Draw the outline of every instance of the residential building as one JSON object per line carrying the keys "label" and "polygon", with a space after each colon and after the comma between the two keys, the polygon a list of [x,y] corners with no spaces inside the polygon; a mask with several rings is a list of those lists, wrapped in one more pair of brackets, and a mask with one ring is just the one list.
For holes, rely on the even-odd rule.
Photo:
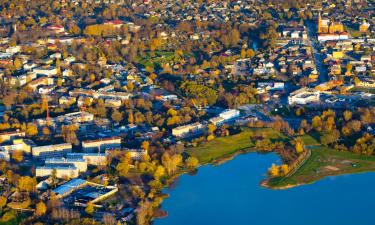
{"label": "residential building", "polygon": [[320,91],[314,90],[316,89],[306,88],[302,88],[293,92],[289,95],[288,100],[289,105],[293,105],[297,104],[304,105],[310,103],[319,102],[320,100]]}
{"label": "residential building", "polygon": [[172,135],[176,137],[185,137],[196,134],[202,132],[205,126],[201,123],[197,122],[195,123],[189,124],[177,127],[172,129]]}
{"label": "residential building", "polygon": [[0,133],[0,143],[8,141],[11,141],[17,138],[21,137],[25,137],[25,132],[21,131],[13,131],[11,132],[6,132]]}
{"label": "residential building", "polygon": [[87,163],[85,159],[81,158],[48,158],[45,160],[45,164],[47,165],[52,164],[61,164],[59,165],[68,164],[72,164],[77,168],[79,172],[86,172],[87,170]]}
{"label": "residential building", "polygon": [[41,146],[33,147],[32,149],[32,153],[33,157],[41,159],[43,159],[55,157],[62,157],[66,156],[66,154],[71,152],[72,150],[72,144],[68,143],[64,143],[60,144],[50,145],[45,146]]}
{"label": "residential building", "polygon": [[42,177],[51,176],[54,172],[55,170],[55,174],[57,178],[75,178],[79,176],[79,171],[77,167],[76,167],[72,164],[62,164],[64,165],[56,164],[47,164],[49,165],[41,166],[37,166],[35,169],[36,177]]}
{"label": "residential building", "polygon": [[145,156],[148,154],[147,150],[141,149],[122,149],[124,150],[129,153],[130,153],[131,158],[134,160],[140,160]]}
{"label": "residential building", "polygon": [[84,152],[103,152],[108,149],[117,149],[121,148],[121,138],[119,137],[111,137],[109,138],[105,138],[94,140],[90,140],[82,141],[82,148]]}
{"label": "residential building", "polygon": [[99,166],[108,164],[107,163],[107,158],[105,153],[68,153],[67,156],[68,159],[79,158],[85,159],[84,160],[88,163],[86,164],[92,165]]}

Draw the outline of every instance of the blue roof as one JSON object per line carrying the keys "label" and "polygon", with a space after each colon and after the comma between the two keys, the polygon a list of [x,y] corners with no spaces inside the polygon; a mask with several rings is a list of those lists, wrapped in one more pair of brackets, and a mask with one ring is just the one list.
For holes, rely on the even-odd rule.
{"label": "blue roof", "polygon": [[60,195],[64,195],[64,194],[69,192],[77,188],[81,185],[85,183],[86,183],[86,181],[82,179],[76,178],[77,179],[73,179],[67,182],[53,190],[56,194]]}

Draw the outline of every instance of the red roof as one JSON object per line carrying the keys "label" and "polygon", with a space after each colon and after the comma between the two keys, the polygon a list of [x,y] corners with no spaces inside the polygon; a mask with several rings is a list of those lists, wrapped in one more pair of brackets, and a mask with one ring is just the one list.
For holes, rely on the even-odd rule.
{"label": "red roof", "polygon": [[124,23],[120,20],[113,20],[105,22],[105,24],[120,25]]}

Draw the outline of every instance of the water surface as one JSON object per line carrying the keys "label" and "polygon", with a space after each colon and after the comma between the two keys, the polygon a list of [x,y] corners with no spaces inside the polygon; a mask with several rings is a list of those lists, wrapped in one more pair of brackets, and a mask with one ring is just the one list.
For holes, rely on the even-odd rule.
{"label": "water surface", "polygon": [[207,166],[201,167],[196,175],[192,176],[187,174],[180,177],[175,188],[167,190],[171,197],[163,201],[162,208],[168,212],[168,217],[156,220],[153,224],[160,225],[240,225],[244,224],[261,225],[352,225],[357,224],[366,225],[375,224],[375,219],[372,215],[375,198],[374,186],[375,182],[375,173],[371,173],[330,177],[310,185],[306,185],[286,190],[270,190],[260,187],[259,183],[264,177],[268,167],[273,163],[280,163],[278,157],[274,154],[261,154],[252,153],[241,155],[230,161],[219,166]]}

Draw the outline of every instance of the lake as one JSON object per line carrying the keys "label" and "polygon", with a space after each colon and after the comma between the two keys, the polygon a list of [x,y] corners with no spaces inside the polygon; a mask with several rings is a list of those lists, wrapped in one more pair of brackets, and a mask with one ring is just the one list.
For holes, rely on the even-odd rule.
{"label": "lake", "polygon": [[174,187],[166,191],[171,196],[163,202],[162,208],[168,212],[168,217],[155,220],[153,224],[158,225],[226,225],[230,224],[237,225],[241,224],[264,225],[333,225],[374,224],[373,209],[375,197],[374,187],[375,181],[375,173],[370,173],[351,175],[344,175],[336,177],[329,177],[313,184],[301,186],[286,190],[270,190],[260,187],[259,182],[265,177],[265,173],[272,163],[280,164],[280,159],[274,154],[263,154],[251,153],[238,156],[232,160],[218,166],[209,165],[200,167],[196,175],[190,175],[186,174],[181,176]]}

